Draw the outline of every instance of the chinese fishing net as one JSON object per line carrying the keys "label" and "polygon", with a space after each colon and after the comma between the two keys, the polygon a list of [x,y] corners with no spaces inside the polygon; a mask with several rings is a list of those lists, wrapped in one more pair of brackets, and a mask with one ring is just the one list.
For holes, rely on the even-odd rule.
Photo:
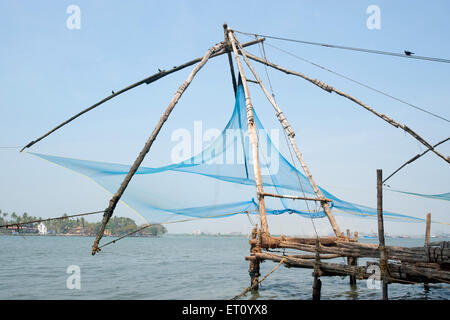
{"label": "chinese fishing net", "polygon": [[[205,218],[230,216],[234,214],[254,214],[258,212],[252,154],[247,129],[247,119],[243,87],[240,83],[237,91],[234,109],[231,118],[222,133],[200,153],[184,161],[155,168],[140,166],[120,200],[126,204],[150,223],[161,223],[190,217]],[[307,178],[288,161],[284,157],[275,146],[253,109],[259,144],[259,161],[261,168],[264,192],[285,195],[318,198]],[[89,177],[112,194],[116,192],[131,166],[121,164],[83,160],[36,153],[31,153],[39,157],[77,172]],[[294,214],[310,218],[322,218],[326,216],[318,202],[281,198],[265,197],[267,215]],[[344,212],[360,217],[377,217],[375,209],[342,200],[319,187],[325,197],[332,200],[330,205],[333,213]],[[384,217],[405,221],[420,222],[425,220],[409,216],[384,211]]]}

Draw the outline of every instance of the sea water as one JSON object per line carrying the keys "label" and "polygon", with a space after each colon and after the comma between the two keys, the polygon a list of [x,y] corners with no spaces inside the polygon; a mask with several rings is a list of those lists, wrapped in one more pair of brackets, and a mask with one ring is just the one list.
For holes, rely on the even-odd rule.
{"label": "sea water", "polygon": [[[156,238],[129,237],[102,249],[99,254],[92,256],[90,251],[94,239],[90,237],[44,236],[0,236],[0,299],[230,299],[238,294],[249,285],[248,262],[243,259],[249,254],[248,238],[242,237],[230,237],[166,235]],[[254,294],[249,293],[242,299],[311,299],[313,278],[311,269],[288,268],[280,267],[261,284],[259,292]],[[366,280],[358,280],[356,287],[350,287],[348,277],[322,277],[322,299],[337,299],[341,300],[358,299],[381,299],[381,289],[369,288]],[[389,299],[430,299],[437,300],[450,298],[450,286],[446,284],[431,285],[428,290],[421,284],[415,285],[389,284]],[[412,246],[423,246],[423,239],[387,239],[387,245]],[[261,264],[261,274],[265,275],[277,265],[273,262],[267,261]],[[344,257],[327,261],[344,263]],[[378,242],[374,239],[361,239],[362,242]],[[114,239],[105,236],[103,243]],[[436,242],[449,239],[431,239]],[[364,260],[360,258],[360,264],[364,264]]]}

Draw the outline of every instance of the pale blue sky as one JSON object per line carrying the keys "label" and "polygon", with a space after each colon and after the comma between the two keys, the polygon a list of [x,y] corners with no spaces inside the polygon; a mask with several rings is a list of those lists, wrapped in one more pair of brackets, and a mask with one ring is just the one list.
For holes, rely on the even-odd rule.
{"label": "pale blue sky", "polygon": [[[397,52],[408,50],[424,56],[450,58],[448,13],[450,5],[447,1],[418,2],[402,1],[285,1],[281,2],[267,1],[9,1],[1,0],[0,5],[0,112],[0,146],[23,146],[70,116],[117,90],[156,72],[158,68],[166,69],[203,55],[207,48],[223,39],[222,25],[225,20],[234,29],[306,40]],[[296,139],[318,183],[340,198],[364,205],[376,207],[375,170],[382,167],[386,175],[424,148],[408,135],[393,127],[352,103],[334,94],[328,94],[305,81],[269,70],[278,100],[296,131]],[[75,121],[35,146],[29,151],[100,161],[129,163],[133,161],[179,85],[190,72],[186,69],[148,86],[144,85],[113,100]],[[422,61],[296,44],[270,40],[274,44],[303,57],[448,118],[450,97],[449,64]],[[46,217],[105,209],[111,196],[84,177],[13,149],[0,149],[0,210]],[[194,120],[203,120],[203,128],[223,128],[231,114],[234,100],[226,56],[212,59],[200,72],[178,105],[145,161],[149,165],[163,164],[170,160],[170,133],[177,128],[192,130]],[[449,136],[450,124],[386,98],[266,46],[268,57],[272,61],[326,82],[355,96],[415,130],[433,144]],[[450,192],[450,167],[431,152],[393,177],[389,184],[403,190],[433,194]],[[422,218],[431,210],[433,220],[449,222],[449,202],[422,199],[385,192],[385,209]],[[250,225],[246,217],[232,218],[168,226],[170,232],[190,232],[195,229],[214,232],[249,231]],[[273,233],[310,233],[312,229],[308,219],[290,216],[270,219]],[[255,108],[266,128],[278,127],[273,111],[257,88],[251,87]],[[368,232],[376,231],[376,221],[338,217],[341,228]],[[73,3],[81,8],[81,30],[70,30],[66,27],[67,7]],[[422,234],[425,225],[388,222],[386,232]],[[368,30],[366,8],[373,4],[381,8],[381,30]],[[121,204],[116,214],[135,217],[131,211]],[[329,232],[328,223],[324,220],[316,222],[323,233]],[[450,232],[449,227],[433,224],[434,232]],[[438,149],[445,154],[450,154],[450,142]],[[265,81],[264,68],[258,66],[261,75]],[[239,36],[240,41],[248,41],[247,37]],[[249,52],[260,54],[256,47]]]}

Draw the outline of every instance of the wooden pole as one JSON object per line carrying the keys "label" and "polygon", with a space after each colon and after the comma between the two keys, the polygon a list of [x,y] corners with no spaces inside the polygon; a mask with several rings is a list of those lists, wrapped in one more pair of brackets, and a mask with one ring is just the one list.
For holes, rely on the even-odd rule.
{"label": "wooden pole", "polygon": [[[427,213],[426,219],[426,223],[425,240],[425,246],[428,246],[430,242],[430,237],[431,219],[431,213]],[[429,292],[429,285],[425,283],[424,286],[424,288],[425,292]],[[429,248],[428,249],[429,251]]]}
{"label": "wooden pole", "polygon": [[386,256],[385,239],[384,234],[383,211],[382,185],[382,170],[377,168],[377,207],[378,229],[379,242],[380,260],[380,266],[382,277],[382,290],[383,300],[388,300],[388,289],[386,275],[387,271],[386,269],[387,261]]}
{"label": "wooden pole", "polygon": [[[256,258],[249,261],[249,273],[251,282],[250,285],[253,290],[258,290],[260,271],[260,259]],[[252,257],[255,257],[255,254],[260,253],[261,253],[261,247],[259,246],[259,242],[255,241],[254,242],[250,244],[250,253]],[[252,231],[251,238],[252,239],[256,240],[258,231],[258,225],[255,225],[255,226]]]}
{"label": "wooden pole", "polygon": [[330,199],[323,199],[308,197],[297,196],[287,195],[275,194],[263,192],[262,196],[266,197],[284,198],[296,200],[304,200],[317,201],[321,201],[332,202],[332,200]]}
{"label": "wooden pole", "polygon": [[248,132],[252,149],[253,165],[258,200],[261,229],[263,235],[269,235],[267,220],[265,209],[265,204],[264,197],[261,195],[264,193],[258,154],[258,141],[255,123],[254,122],[254,118],[253,109],[247,83],[242,64],[240,60],[237,48],[238,43],[232,31],[228,28],[227,29],[228,36],[230,40],[241,77],[245,95],[246,109]]}
{"label": "wooden pole", "polygon": [[234,67],[231,54],[231,50],[232,50],[230,41],[228,35],[227,28],[228,30],[228,28],[226,21],[223,25],[224,31],[225,43],[229,51],[227,53],[230,69],[232,80],[233,87],[235,96],[236,96],[237,92],[237,82],[236,80]]}
{"label": "wooden pole", "polygon": [[426,224],[425,241],[425,245],[428,245],[430,241],[430,237],[431,219],[431,213],[428,213],[426,217]]}
{"label": "wooden pole", "polygon": [[[149,84],[166,76],[170,74],[183,69],[201,61],[202,57],[192,60],[168,70],[163,70],[148,77],[144,79],[134,83],[122,89],[116,91],[112,94],[96,103],[73,116],[37,139],[30,142],[24,147],[20,151],[21,153],[24,149],[29,148],[62,127],[84,114],[90,111],[115,97],[132,89],[143,84]],[[210,58],[216,57],[226,53],[230,54],[229,53],[231,49],[223,48],[212,54]],[[244,47],[250,46],[261,42],[265,40],[265,38],[260,38],[255,40],[244,43],[241,45]]]}
{"label": "wooden pole", "polygon": [[[287,119],[278,105],[271,95],[270,95],[256,71],[250,62],[247,57],[248,53],[244,51],[242,47],[240,47],[240,51],[244,60],[256,79],[265,95],[275,110],[278,119],[286,133],[290,142],[307,178],[311,185],[315,193],[320,200],[325,200],[323,194],[317,185],[301,153],[294,138],[295,134]],[[338,238],[342,236],[341,232],[337,224],[327,201],[321,201],[321,205],[325,212],[334,232]]]}
{"label": "wooden pole", "polygon": [[320,248],[320,244],[318,239],[316,239],[316,247],[314,269],[313,276],[314,274],[313,289],[312,296],[312,300],[320,300],[321,294],[321,286],[320,273],[321,275],[320,266],[321,262],[320,261],[320,254],[319,252]]}
{"label": "wooden pole", "polygon": [[435,148],[431,145],[415,132],[404,124],[399,123],[387,116],[379,113],[371,107],[352,96],[333,87],[317,79],[313,79],[301,73],[284,68],[266,60],[262,59],[247,52],[244,53],[251,59],[261,63],[288,74],[294,75],[302,78],[314,84],[324,90],[328,92],[333,92],[354,102],[395,127],[402,129],[413,137],[445,161],[450,164],[450,156],[446,157],[434,149]]}
{"label": "wooden pole", "polygon": [[92,256],[99,250],[98,246],[99,242],[103,235],[106,225],[113,213],[116,206],[129,183],[150,149],[155,139],[177,103],[197,73],[205,64],[212,54],[223,48],[225,44],[221,43],[214,46],[208,50],[198,65],[197,64],[188,77],[179,88],[175,94],[175,95],[164,112],[155,128],[142,149],[120,186],[118,190],[111,199],[108,207],[104,212],[102,223],[92,247]]}

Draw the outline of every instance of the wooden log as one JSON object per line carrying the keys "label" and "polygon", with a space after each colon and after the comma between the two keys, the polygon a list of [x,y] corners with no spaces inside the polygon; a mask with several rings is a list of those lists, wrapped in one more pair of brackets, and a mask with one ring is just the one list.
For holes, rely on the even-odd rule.
{"label": "wooden log", "polygon": [[[297,157],[303,169],[303,170],[315,193],[319,199],[325,199],[322,192],[318,187],[298,147],[294,138],[295,134],[286,117],[276,102],[273,98],[269,93],[265,87],[259,76],[251,64],[247,57],[249,54],[240,47],[240,52],[244,60],[256,79],[265,95],[274,108],[280,123],[285,131]],[[337,237],[341,237],[342,235],[340,230],[337,224],[327,201],[321,201],[321,205],[325,212],[334,232]]]}
{"label": "wooden log", "polygon": [[[385,250],[388,260],[398,260],[404,262],[419,263],[427,263],[429,262],[442,264],[449,263],[450,250],[448,242],[436,242],[427,247],[411,247],[385,246]],[[331,237],[324,237],[320,239],[321,244],[320,253],[335,254],[343,256],[348,256],[357,258],[362,257],[375,258],[380,259],[380,254],[379,245],[353,242],[337,241],[337,238]],[[250,243],[260,243],[262,248],[271,248],[294,249],[309,252],[315,252],[314,239],[310,238],[276,237],[264,237],[259,240],[250,240]]]}
{"label": "wooden log", "polygon": [[223,48],[224,45],[221,43],[214,46],[207,51],[201,61],[194,68],[188,77],[179,88],[161,117],[158,123],[145,144],[120,186],[118,190],[111,199],[108,207],[105,211],[101,225],[92,247],[92,255],[95,255],[99,249],[98,244],[104,233],[105,226],[111,217],[117,204],[132,178],[147,154],[163,125],[167,120],[172,111],[184,92],[188,87],[197,73],[206,63],[212,54]]}
{"label": "wooden log", "polygon": [[[148,77],[132,84],[122,89],[116,91],[112,94],[101,100],[89,107],[78,113],[35,140],[31,141],[24,147],[20,151],[21,153],[24,149],[29,148],[62,127],[71,122],[82,115],[92,110],[115,97],[130,90],[143,84],[149,84],[166,76],[177,71],[181,70],[185,68],[193,65],[201,61],[202,57],[192,60],[168,70],[163,70]],[[216,57],[231,51],[225,47],[224,47],[219,50],[213,54],[212,54],[210,58]],[[241,44],[244,47],[250,46],[261,42],[265,40],[265,38],[258,38],[258,39]]]}
{"label": "wooden log", "polygon": [[450,163],[450,156],[445,157],[445,156],[441,154],[431,145],[415,132],[405,125],[399,123],[387,116],[379,113],[371,107],[352,96],[333,87],[323,82],[316,79],[313,79],[301,73],[284,68],[266,60],[260,58],[249,53],[245,51],[245,55],[249,58],[283,72],[287,74],[294,75],[302,78],[310,82],[324,90],[328,92],[334,92],[339,95],[346,98],[355,103],[397,128],[401,128],[410,135],[424,145],[438,156],[448,163]]}
{"label": "wooden log", "polygon": [[252,152],[254,174],[257,192],[261,227],[262,233],[269,234],[266,214],[264,197],[260,196],[260,194],[264,193],[261,173],[259,161],[258,146],[258,141],[255,123],[254,120],[253,108],[246,78],[237,48],[239,44],[233,33],[228,27],[227,30],[227,35],[230,40],[241,77],[244,90],[246,107],[246,111],[248,130]]}
{"label": "wooden log", "polygon": [[[439,265],[435,264],[414,264],[404,263],[398,264],[389,262],[388,266],[391,276],[389,279],[391,283],[450,283],[450,271],[440,269]],[[320,276],[347,276],[352,275],[361,280],[369,278],[374,273],[368,271],[368,267],[375,265],[379,266],[379,262],[367,262],[366,266],[350,266],[346,264],[333,263],[325,262],[321,262],[320,269],[321,273]],[[285,258],[285,265],[292,267],[314,269],[315,262],[311,259],[301,259],[264,252],[255,254],[256,258],[263,260],[270,260],[275,262],[279,262]]]}

